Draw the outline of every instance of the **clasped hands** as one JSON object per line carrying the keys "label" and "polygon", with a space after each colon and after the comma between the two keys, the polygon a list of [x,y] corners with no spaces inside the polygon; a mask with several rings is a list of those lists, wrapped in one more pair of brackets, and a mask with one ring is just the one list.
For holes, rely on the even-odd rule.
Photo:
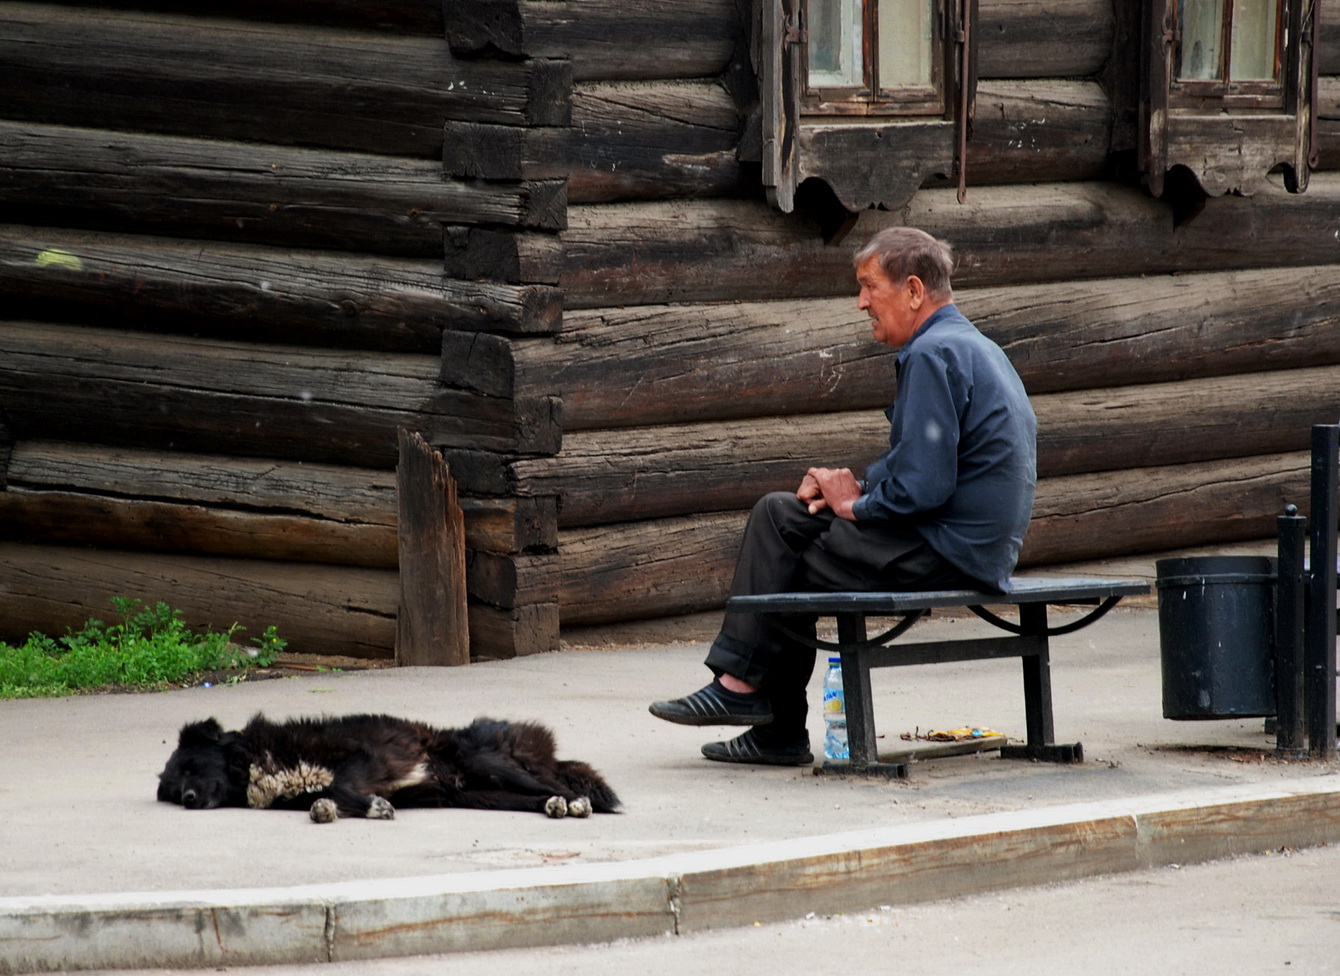
{"label": "clasped hands", "polygon": [[850,469],[809,468],[796,493],[798,499],[807,504],[810,514],[815,514],[828,508],[838,517],[855,521],[851,506],[862,494],[859,482]]}

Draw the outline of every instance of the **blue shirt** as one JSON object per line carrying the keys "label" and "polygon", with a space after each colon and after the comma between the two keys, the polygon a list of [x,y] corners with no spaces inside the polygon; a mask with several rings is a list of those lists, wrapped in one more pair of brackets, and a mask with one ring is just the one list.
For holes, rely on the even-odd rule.
{"label": "blue shirt", "polygon": [[1030,520],[1036,481],[1036,419],[1022,382],[1003,351],[950,304],[933,313],[896,355],[897,387],[893,405],[886,413],[890,421],[890,449],[865,471],[864,493],[852,507],[856,520],[896,520],[910,523],[936,552],[966,575],[1002,592],[1015,565]]}

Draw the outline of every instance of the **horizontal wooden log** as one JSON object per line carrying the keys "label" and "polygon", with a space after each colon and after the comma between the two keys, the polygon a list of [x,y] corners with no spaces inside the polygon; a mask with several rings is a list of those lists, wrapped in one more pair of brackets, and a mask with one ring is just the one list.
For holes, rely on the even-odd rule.
{"label": "horizontal wooden log", "polygon": [[575,79],[652,79],[717,76],[726,70],[742,27],[742,18],[735,4],[726,0],[662,0],[656,4],[615,0],[443,0],[446,35],[453,50],[466,55],[498,50],[507,55],[535,58],[560,58],[572,61]]}
{"label": "horizontal wooden log", "polygon": [[294,251],[130,235],[0,225],[0,297],[10,317],[33,317],[266,342],[281,336],[284,343],[403,352],[437,352],[444,329],[487,329],[521,334],[553,331],[561,322],[561,301],[556,289],[542,285],[514,285],[446,279],[436,262],[370,257],[334,252]]}
{"label": "horizontal wooden log", "polygon": [[980,78],[1072,78],[1098,75],[1111,54],[1114,26],[1113,6],[1103,0],[1076,0],[1070,3],[1051,0],[980,0],[977,24],[978,70]]}
{"label": "horizontal wooden log", "polygon": [[[446,32],[453,49],[463,52],[500,50],[508,54],[572,59],[576,79],[637,79],[717,76],[724,72],[745,26],[735,4],[724,0],[676,0],[655,4],[631,4],[608,0],[505,0],[446,0]],[[982,0],[979,16],[980,72],[983,78],[1078,77],[1097,74],[1111,51],[1113,26],[1112,6],[1097,0],[1063,3],[1034,0]]]}
{"label": "horizontal wooden log", "polygon": [[[14,446],[9,469],[9,492],[0,492],[0,536],[133,550],[189,552],[394,568],[397,524],[395,478],[389,471],[318,464],[112,448],[56,442],[26,441]],[[467,547],[501,554],[554,548],[556,544],[557,502],[553,497],[526,498],[461,498]]]}
{"label": "horizontal wooden log", "polygon": [[[868,317],[849,298],[643,307],[569,312],[557,341],[449,333],[444,335],[443,381],[496,396],[553,394],[563,398],[565,430],[570,431],[885,407],[891,398],[892,362],[888,349],[870,340]],[[1032,394],[1340,363],[1340,278],[1328,267],[1301,267],[957,290],[958,305],[1008,353]]]}
{"label": "horizontal wooden log", "polygon": [[[1064,562],[1262,538],[1274,534],[1275,519],[1287,502],[1306,508],[1311,457],[1305,452],[1256,458],[1048,479],[1040,481],[1034,515],[1021,559],[1021,568]],[[747,513],[728,512],[561,531],[559,555],[551,563],[531,568],[558,580],[561,622],[566,627],[642,619],[715,609],[723,606]]]}
{"label": "horizontal wooden log", "polygon": [[1320,8],[1318,60],[1319,70],[1322,74],[1333,75],[1340,75],[1340,10],[1333,4],[1321,3]]}
{"label": "horizontal wooden log", "polygon": [[149,449],[178,449],[386,468],[395,464],[395,432],[400,426],[419,431],[433,444],[510,452],[550,453],[558,448],[561,435],[557,401],[491,398],[439,386],[437,358],[395,353],[346,352],[248,344],[34,323],[0,323],[0,396],[17,439],[80,440],[88,436],[90,418],[97,417],[99,441]]}
{"label": "horizontal wooden log", "polygon": [[1059,80],[1032,81],[984,80],[978,84],[972,137],[967,144],[967,183],[972,187],[1103,178],[1109,172],[1114,108],[1096,82]]}
{"label": "horizontal wooden log", "polygon": [[0,542],[0,640],[21,640],[32,630],[58,635],[92,618],[109,619],[111,597],[122,597],[152,603],[161,600],[180,610],[190,626],[224,630],[236,623],[247,629],[237,635],[242,644],[273,626],[288,643],[287,652],[388,660],[393,656],[398,585],[395,571],[171,555],[161,555]]}
{"label": "horizontal wooden log", "polygon": [[214,17],[342,27],[390,32],[395,31],[442,37],[443,29],[442,0],[43,0],[47,4],[187,14],[203,17]]}
{"label": "horizontal wooden log", "polygon": [[1317,114],[1314,120],[1314,133],[1318,147],[1318,170],[1340,170],[1340,78],[1334,77],[1319,78]]}
{"label": "horizontal wooden log", "polygon": [[[794,489],[809,466],[864,468],[887,448],[888,424],[880,411],[572,433],[559,456],[518,461],[512,466],[517,491],[559,495],[562,528],[746,508],[764,491]],[[1032,398],[1038,418],[1038,467],[1039,477],[1171,465],[1307,448],[1311,426],[1340,419],[1340,367],[1333,366],[1178,382],[1043,395]]]}
{"label": "horizontal wooden log", "polygon": [[851,250],[883,226],[911,224],[953,242],[959,259],[956,284],[960,287],[1246,268],[1340,263],[1340,242],[1333,233],[1340,202],[1340,174],[1315,174],[1307,193],[1294,195],[1273,187],[1250,197],[1213,197],[1195,220],[1174,228],[1170,207],[1137,189],[1106,182],[975,188],[960,205],[952,190],[922,190],[898,213],[865,212],[843,247],[824,246],[818,225],[801,215],[780,215],[761,202],[721,200],[570,207],[565,231],[566,263],[562,281],[566,309],[685,302],[793,299],[852,294]]}
{"label": "horizontal wooden log", "polygon": [[[452,277],[467,280],[480,279],[484,282],[501,282],[516,285],[531,283],[557,284],[560,279],[564,262],[562,242],[557,235],[537,232],[515,232],[483,227],[448,227],[445,236],[446,269]],[[561,320],[561,310],[546,319],[554,327],[547,331],[557,331]],[[556,289],[536,289],[537,293],[556,294]]]}
{"label": "horizontal wooden log", "polygon": [[122,135],[100,130],[0,122],[0,218],[13,223],[79,225],[114,230],[435,258],[442,256],[444,223],[481,223],[557,229],[565,225],[566,190],[559,181],[498,184],[444,180],[437,165],[424,161],[280,147],[258,147],[163,136]]}
{"label": "horizontal wooden log", "polygon": [[424,158],[440,157],[443,118],[531,125],[564,125],[570,120],[571,66],[559,61],[456,60],[443,39],[344,30],[306,25],[299,27],[153,13],[88,10],[7,1],[0,8],[0,97],[7,118],[82,126],[102,126],[270,143],[320,146]]}
{"label": "horizontal wooden log", "polygon": [[556,601],[508,609],[501,609],[478,603],[469,603],[468,612],[472,658],[477,660],[506,659],[533,654],[559,651],[559,609]]}

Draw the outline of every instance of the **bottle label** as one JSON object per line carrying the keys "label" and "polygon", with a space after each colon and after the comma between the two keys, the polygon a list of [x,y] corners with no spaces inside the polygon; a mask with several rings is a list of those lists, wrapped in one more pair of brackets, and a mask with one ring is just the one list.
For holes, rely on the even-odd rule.
{"label": "bottle label", "polygon": [[841,714],[845,712],[845,704],[844,695],[841,690],[825,690],[823,698],[823,709],[826,714]]}

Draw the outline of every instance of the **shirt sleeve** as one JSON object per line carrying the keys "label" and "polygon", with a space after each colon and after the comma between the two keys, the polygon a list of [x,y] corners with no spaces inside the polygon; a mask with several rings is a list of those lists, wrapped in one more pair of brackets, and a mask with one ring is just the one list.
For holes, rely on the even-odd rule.
{"label": "shirt sleeve", "polygon": [[866,471],[866,491],[852,508],[857,520],[904,518],[934,512],[952,498],[957,482],[957,458],[960,429],[960,406],[966,395],[950,362],[938,356],[910,355],[901,366],[898,379],[899,389],[891,414],[890,450]]}

